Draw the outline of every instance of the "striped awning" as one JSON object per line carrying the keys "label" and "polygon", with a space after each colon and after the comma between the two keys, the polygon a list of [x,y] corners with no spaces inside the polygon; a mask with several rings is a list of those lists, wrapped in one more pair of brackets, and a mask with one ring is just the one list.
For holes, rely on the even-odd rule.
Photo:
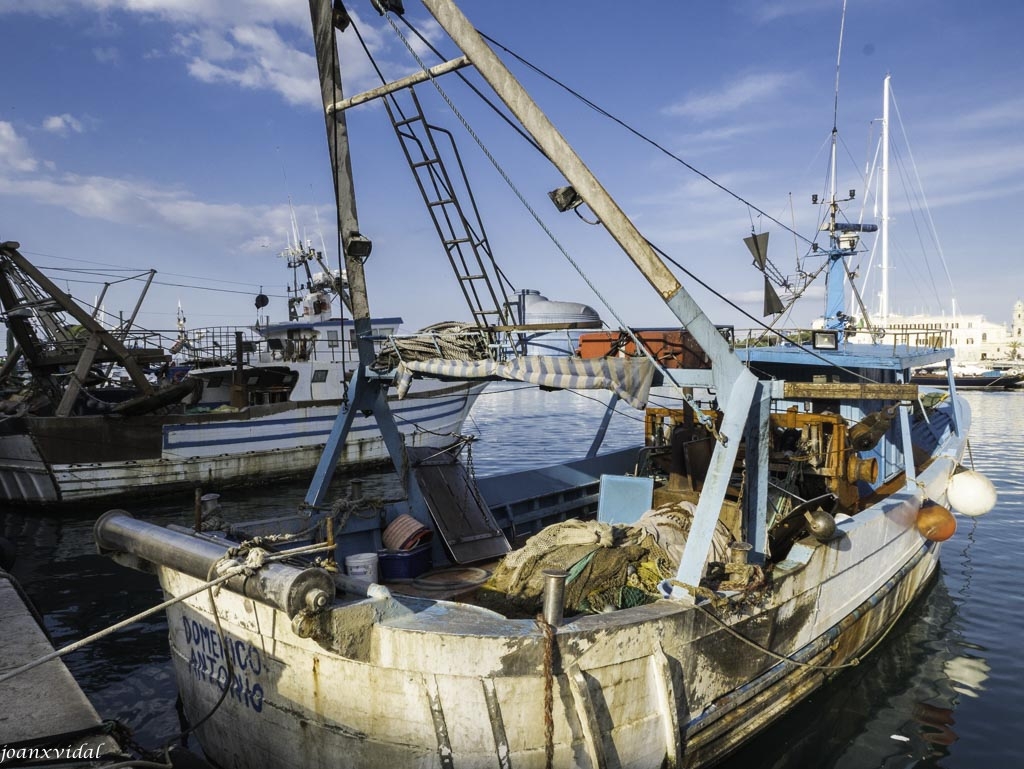
{"label": "striped awning", "polygon": [[654,366],[649,359],[637,357],[621,358],[592,358],[584,359],[560,356],[525,356],[500,363],[490,360],[464,361],[437,359],[399,363],[395,381],[399,398],[403,398],[416,374],[445,379],[470,380],[504,380],[525,382],[552,389],[606,389],[614,392],[636,409],[643,409],[646,405],[655,370]]}

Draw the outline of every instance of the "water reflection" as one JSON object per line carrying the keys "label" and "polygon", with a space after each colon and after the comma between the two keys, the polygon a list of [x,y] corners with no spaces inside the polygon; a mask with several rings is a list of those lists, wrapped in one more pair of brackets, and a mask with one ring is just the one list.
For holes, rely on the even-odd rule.
{"label": "water reflection", "polygon": [[765,733],[739,751],[721,766],[731,769],[750,766],[792,769],[813,766],[817,769],[862,769],[866,767],[930,767],[949,754],[949,747],[958,740],[954,713],[962,696],[978,697],[989,672],[982,649],[965,644],[957,606],[939,577],[875,651],[858,666],[840,674]]}

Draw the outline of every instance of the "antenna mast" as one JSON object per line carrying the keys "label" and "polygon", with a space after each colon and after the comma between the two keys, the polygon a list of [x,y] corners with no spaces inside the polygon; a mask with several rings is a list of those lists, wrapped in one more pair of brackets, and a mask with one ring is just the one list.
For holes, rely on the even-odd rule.
{"label": "antenna mast", "polygon": [[889,160],[890,142],[889,135],[890,75],[887,74],[884,80],[884,91],[882,129],[882,177],[881,182],[882,186],[881,235],[881,283],[880,314],[879,323],[884,327],[887,322],[889,311],[889,254],[888,249],[889,195]]}

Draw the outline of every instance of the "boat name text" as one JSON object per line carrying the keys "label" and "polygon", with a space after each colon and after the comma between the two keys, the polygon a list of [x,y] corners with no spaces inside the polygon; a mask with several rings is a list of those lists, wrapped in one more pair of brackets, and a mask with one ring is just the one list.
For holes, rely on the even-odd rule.
{"label": "boat name text", "polygon": [[264,670],[263,659],[258,649],[245,641],[225,637],[223,641],[215,628],[183,616],[182,624],[186,641],[190,648],[189,667],[194,678],[207,681],[223,689],[229,678],[229,666],[232,670],[229,694],[235,699],[256,712],[262,712],[264,694],[262,685],[257,680]]}

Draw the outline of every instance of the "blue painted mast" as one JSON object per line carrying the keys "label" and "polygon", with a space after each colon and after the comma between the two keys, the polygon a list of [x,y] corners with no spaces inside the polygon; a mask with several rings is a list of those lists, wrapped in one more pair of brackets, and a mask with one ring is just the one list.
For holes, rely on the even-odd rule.
{"label": "blue painted mast", "polygon": [[[830,171],[831,186],[827,224],[825,228],[829,233],[829,248],[825,251],[828,262],[826,273],[826,294],[824,320],[825,328],[840,331],[839,340],[852,322],[852,318],[846,314],[846,287],[849,274],[846,257],[855,255],[859,241],[859,233],[876,231],[878,225],[843,222],[838,221],[839,208],[841,203],[852,201],[855,197],[855,190],[850,188],[848,198],[839,199],[837,195],[836,167],[837,128],[835,118],[831,136]],[[811,199],[816,202],[816,195]]]}

